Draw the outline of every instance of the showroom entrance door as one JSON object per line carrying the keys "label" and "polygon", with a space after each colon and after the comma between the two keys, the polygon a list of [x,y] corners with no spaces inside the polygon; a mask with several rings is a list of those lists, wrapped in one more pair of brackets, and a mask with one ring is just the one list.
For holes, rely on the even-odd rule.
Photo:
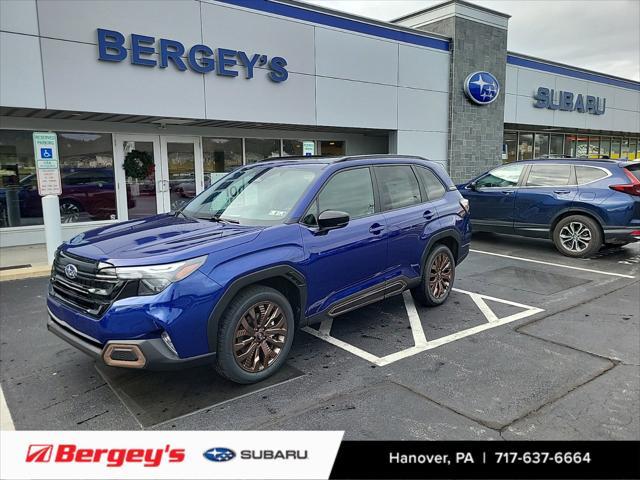
{"label": "showroom entrance door", "polygon": [[114,136],[115,167],[118,190],[118,220],[129,220],[174,211],[191,198],[203,190],[202,150],[199,137],[146,135],[136,134],[119,134]]}

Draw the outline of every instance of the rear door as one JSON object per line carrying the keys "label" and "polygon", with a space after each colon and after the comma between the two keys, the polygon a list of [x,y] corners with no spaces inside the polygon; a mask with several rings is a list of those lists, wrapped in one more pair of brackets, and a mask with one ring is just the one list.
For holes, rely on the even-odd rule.
{"label": "rear door", "polygon": [[576,198],[578,190],[576,183],[574,167],[569,164],[552,164],[544,162],[532,164],[521,187],[517,191],[515,203],[515,229],[518,234],[529,236],[548,238],[552,220],[561,212],[569,209]]}
{"label": "rear door", "polygon": [[[380,204],[386,220],[388,232],[388,256],[386,272],[389,293],[394,293],[404,287],[403,283],[420,275],[421,257],[429,237],[428,232],[435,229],[438,221],[437,202],[429,200],[425,187],[421,188],[415,169],[410,165],[386,165],[374,167],[380,199]],[[431,171],[419,172],[425,176],[430,175],[434,177],[433,181],[438,182],[444,193],[444,188]]]}
{"label": "rear door", "polygon": [[471,223],[477,230],[486,230],[504,233],[513,233],[515,196],[520,179],[527,164],[519,163],[513,163],[496,168],[474,181],[474,188],[466,187],[461,193],[469,200],[471,209]]}

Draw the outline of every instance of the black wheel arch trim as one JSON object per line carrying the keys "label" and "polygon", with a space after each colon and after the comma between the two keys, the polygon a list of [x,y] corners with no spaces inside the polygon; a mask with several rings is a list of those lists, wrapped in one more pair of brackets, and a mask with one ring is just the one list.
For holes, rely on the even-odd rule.
{"label": "black wheel arch trim", "polygon": [[293,267],[289,265],[284,264],[269,267],[255,271],[242,276],[232,281],[214,307],[208,319],[207,330],[209,348],[211,352],[215,352],[217,348],[218,328],[219,321],[230,302],[236,296],[238,292],[244,288],[262,281],[275,278],[281,278],[290,283],[298,290],[300,301],[299,323],[302,323],[307,299],[307,287],[304,275]]}
{"label": "black wheel arch trim", "polygon": [[433,235],[429,240],[422,254],[421,259],[421,266],[423,269],[426,263],[427,257],[433,246],[440,240],[447,238],[453,238],[456,242],[458,246],[458,251],[452,252],[457,265],[460,260],[460,250],[462,247],[462,238],[459,232],[452,228],[448,228]]}
{"label": "black wheel arch trim", "polygon": [[591,218],[595,220],[603,231],[605,223],[600,215],[587,209],[580,207],[573,206],[556,214],[553,218],[549,225],[549,228],[552,235],[558,223],[565,217],[573,215],[583,215]]}

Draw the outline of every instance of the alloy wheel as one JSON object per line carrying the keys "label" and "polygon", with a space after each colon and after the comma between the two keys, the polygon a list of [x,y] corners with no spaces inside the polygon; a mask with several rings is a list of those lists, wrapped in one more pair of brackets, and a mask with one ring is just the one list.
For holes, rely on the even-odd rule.
{"label": "alloy wheel", "polygon": [[276,360],[285,344],[286,338],[288,333],[285,315],[281,308],[275,303],[270,301],[263,301],[252,306],[242,315],[236,327],[234,338],[234,356],[238,364],[243,370],[253,373],[259,372],[269,367]]}
{"label": "alloy wheel", "polygon": [[60,209],[61,223],[73,223],[78,221],[80,216],[80,210],[78,206],[73,203],[65,202],[60,205]]}
{"label": "alloy wheel", "polygon": [[436,299],[441,299],[447,294],[450,288],[453,274],[452,263],[450,258],[446,253],[442,252],[437,255],[432,262],[430,269],[429,284],[430,294]]}
{"label": "alloy wheel", "polygon": [[563,247],[572,252],[581,252],[587,249],[592,239],[592,232],[587,226],[580,222],[576,222],[575,221],[567,224],[560,229],[559,237]]}

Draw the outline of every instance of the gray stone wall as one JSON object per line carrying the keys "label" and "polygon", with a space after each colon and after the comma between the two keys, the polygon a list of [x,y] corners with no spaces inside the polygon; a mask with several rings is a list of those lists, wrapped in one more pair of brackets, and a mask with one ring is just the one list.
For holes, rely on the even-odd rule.
{"label": "gray stone wall", "polygon": [[[450,79],[450,91],[449,146],[448,151],[450,175],[456,183],[467,180],[501,163],[504,121],[504,110],[507,43],[507,31],[494,27],[458,17],[454,17],[434,22],[419,29],[448,36],[453,39],[452,64]],[[470,73],[481,70],[487,71],[496,76],[501,86],[500,96],[490,105],[477,105],[469,100],[464,93],[464,80]]]}

